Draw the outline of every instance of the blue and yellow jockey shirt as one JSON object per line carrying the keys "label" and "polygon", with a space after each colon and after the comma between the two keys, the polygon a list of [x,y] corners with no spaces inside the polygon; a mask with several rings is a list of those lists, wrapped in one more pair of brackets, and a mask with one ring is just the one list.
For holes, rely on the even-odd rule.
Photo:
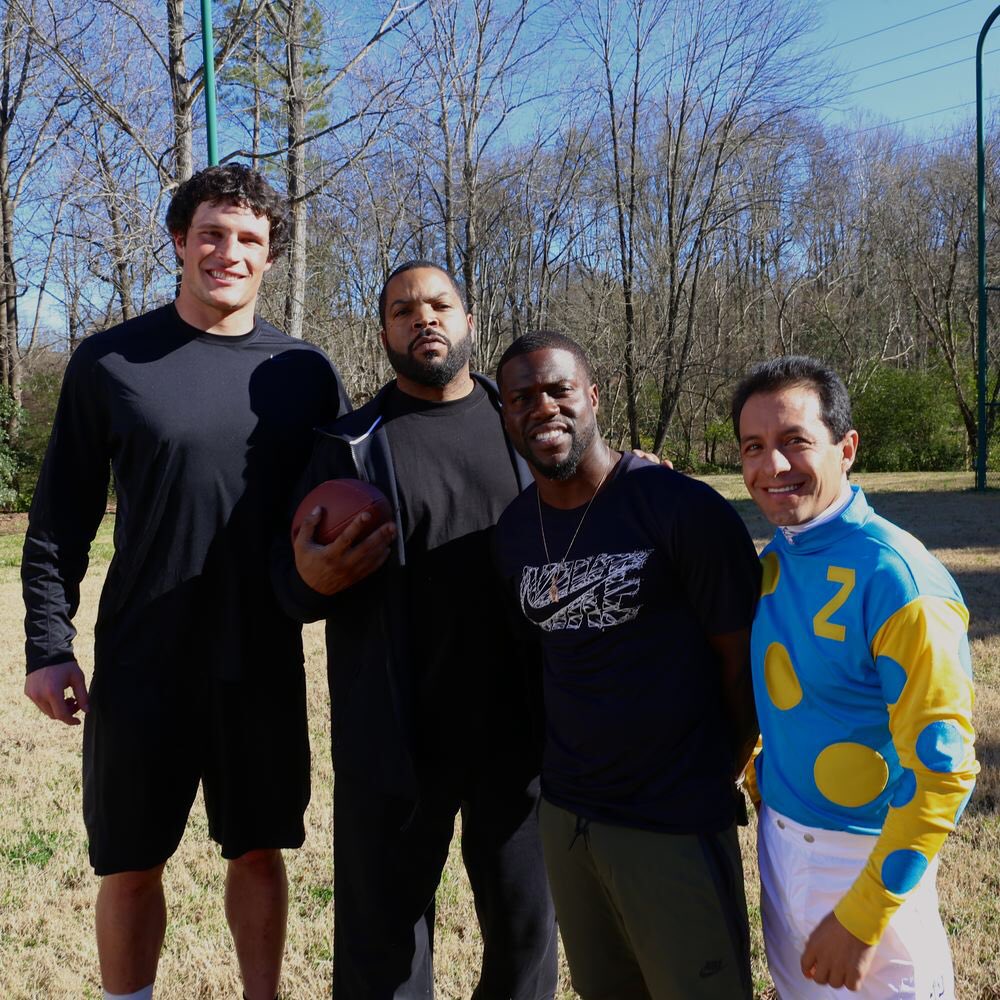
{"label": "blue and yellow jockey shirt", "polygon": [[969,801],[979,768],[974,756],[973,689],[967,632],[968,612],[954,579],[917,539],[875,513],[857,486],[839,517],[789,539],[779,530],[762,555],[762,593],[752,631],[753,681],[763,746],[748,775],[766,805],[804,825],[879,837],[864,870],[834,910],[839,921],[861,941],[876,944],[893,914],[920,879]]}

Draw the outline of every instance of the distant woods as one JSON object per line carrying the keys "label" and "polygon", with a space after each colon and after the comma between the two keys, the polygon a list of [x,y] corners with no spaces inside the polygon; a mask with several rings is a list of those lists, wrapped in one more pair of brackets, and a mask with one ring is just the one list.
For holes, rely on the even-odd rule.
{"label": "distant woods", "polygon": [[[803,0],[424,0],[348,4],[331,0],[218,0],[213,4],[221,155],[254,164],[292,197],[292,250],[265,282],[263,313],[290,333],[321,344],[340,368],[356,400],[370,394],[387,375],[377,336],[377,289],[396,262],[418,256],[438,260],[460,277],[477,320],[479,368],[489,373],[509,339],[531,328],[555,327],[579,338],[593,353],[603,389],[602,420],[615,442],[660,450],[685,467],[721,467],[737,458],[726,416],[729,389],[750,362],[776,353],[814,353],[836,364],[856,398],[864,462],[870,468],[942,468],[967,464],[976,442],[975,146],[971,112],[966,134],[924,141],[872,120],[836,128],[823,124],[823,110],[843,100],[849,83],[830,57],[811,48],[814,5]],[[192,0],[9,0],[0,11],[0,266],[0,506],[21,503],[30,492],[62,362],[82,337],[170,299],[176,279],[175,257],[161,222],[173,187],[205,163],[200,9]],[[997,232],[1000,181],[992,142],[987,167],[989,232]],[[999,349],[989,375],[991,397],[1000,391]]]}

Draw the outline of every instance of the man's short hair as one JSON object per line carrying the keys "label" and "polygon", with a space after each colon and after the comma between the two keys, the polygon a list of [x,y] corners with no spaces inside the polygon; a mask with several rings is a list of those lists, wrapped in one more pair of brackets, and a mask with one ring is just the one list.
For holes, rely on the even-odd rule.
{"label": "man's short hair", "polygon": [[396,267],[387,277],[380,291],[378,302],[378,308],[381,328],[385,330],[388,285],[396,276],[409,270],[426,268],[438,271],[446,276],[450,282],[463,307],[463,311],[468,311],[464,294],[462,289],[454,276],[441,265],[426,259],[413,259],[405,262]]}
{"label": "man's short hair", "polygon": [[740,439],[740,415],[745,404],[752,395],[774,393],[792,387],[806,387],[815,391],[820,401],[820,418],[829,431],[834,442],[840,441],[853,427],[850,398],[845,385],[833,369],[816,359],[808,356],[782,356],[756,364],[739,383],[732,397],[731,412],[736,440]]}
{"label": "man's short hair", "polygon": [[188,232],[197,208],[203,203],[216,204],[228,204],[248,208],[255,216],[267,218],[270,224],[268,248],[268,260],[274,260],[285,252],[290,241],[287,201],[257,172],[242,164],[234,163],[221,166],[211,166],[196,173],[177,188],[167,209],[165,226],[172,236],[184,235]]}
{"label": "man's short hair", "polygon": [[581,345],[570,337],[556,331],[543,329],[525,334],[512,341],[501,357],[496,370],[496,380],[500,385],[502,369],[506,363],[516,357],[543,350],[565,350],[572,354],[585,374],[589,384],[593,384],[596,380],[593,367],[586,353]]}

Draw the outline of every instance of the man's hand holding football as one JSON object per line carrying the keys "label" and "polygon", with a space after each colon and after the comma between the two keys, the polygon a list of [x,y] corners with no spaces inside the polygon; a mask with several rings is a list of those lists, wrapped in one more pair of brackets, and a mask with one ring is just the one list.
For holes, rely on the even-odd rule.
{"label": "man's hand holding football", "polygon": [[373,573],[388,559],[396,533],[395,524],[389,522],[366,534],[372,515],[366,511],[356,516],[333,542],[323,545],[315,541],[313,535],[322,514],[322,507],[316,507],[302,522],[293,546],[296,569],[304,582],[318,593],[329,596],[348,588]]}

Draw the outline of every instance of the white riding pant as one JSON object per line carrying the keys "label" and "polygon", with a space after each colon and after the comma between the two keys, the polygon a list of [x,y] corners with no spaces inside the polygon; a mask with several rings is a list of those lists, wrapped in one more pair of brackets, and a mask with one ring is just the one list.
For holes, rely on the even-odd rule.
{"label": "white riding pant", "polygon": [[758,847],[763,931],[769,969],[781,1000],[887,1000],[899,997],[908,1000],[954,1000],[954,980],[950,951],[939,913],[936,885],[937,858],[930,865],[921,880],[891,920],[880,941],[873,962],[858,992],[813,983],[802,974],[800,960],[810,933],[849,890],[869,858],[877,837],[803,826],[762,804],[758,820]]}

